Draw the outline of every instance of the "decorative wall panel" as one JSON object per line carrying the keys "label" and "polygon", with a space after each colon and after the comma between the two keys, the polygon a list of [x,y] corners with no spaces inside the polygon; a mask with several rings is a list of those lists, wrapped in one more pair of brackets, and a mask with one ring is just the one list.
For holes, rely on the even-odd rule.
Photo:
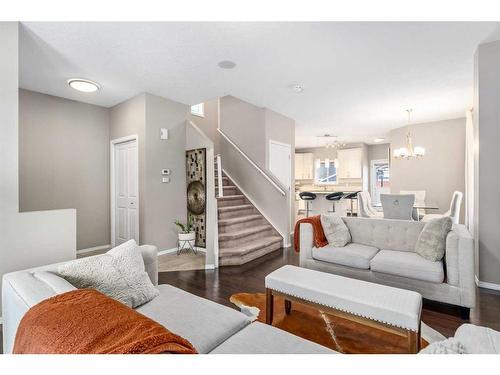
{"label": "decorative wall panel", "polygon": [[190,217],[193,223],[196,233],[196,237],[195,246],[202,248],[206,248],[206,148],[198,149],[186,151],[186,165],[187,197],[187,201],[188,217]]}

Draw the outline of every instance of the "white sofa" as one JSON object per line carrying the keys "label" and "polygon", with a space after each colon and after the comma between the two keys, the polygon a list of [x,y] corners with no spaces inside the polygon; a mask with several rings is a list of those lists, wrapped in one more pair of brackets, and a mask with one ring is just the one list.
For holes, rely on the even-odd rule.
{"label": "white sofa", "polygon": [[455,224],[447,236],[445,257],[442,261],[434,262],[425,259],[413,251],[419,235],[425,223],[412,221],[351,217],[342,217],[350,231],[353,242],[343,247],[336,248],[329,245],[317,249],[313,244],[313,232],[311,224],[304,223],[300,225],[300,266],[308,268],[415,291],[420,293],[424,298],[460,306],[463,318],[467,318],[471,307],[475,307],[476,295],[476,288],[474,280],[474,252],[473,239],[469,231],[463,225]]}
{"label": "white sofa", "polygon": [[494,330],[490,328],[481,326],[477,326],[470,324],[462,324],[456,331],[454,336],[464,347],[466,354],[500,354],[500,332]]}
{"label": "white sofa", "polygon": [[[252,323],[248,316],[238,311],[186,292],[170,285],[158,285],[157,249],[153,246],[140,246],[146,270],[153,284],[157,286],[160,294],[149,302],[137,308],[139,312],[158,322],[173,332],[189,340],[199,353],[235,354],[240,353],[272,353],[281,354],[298,353],[321,354],[335,352],[325,347],[298,337],[277,328],[256,322]],[[3,352],[11,354],[18,325],[28,309],[46,298],[75,289],[71,284],[53,273],[59,265],[55,264],[3,275],[2,298],[3,332]],[[49,273],[39,271],[49,271]]]}

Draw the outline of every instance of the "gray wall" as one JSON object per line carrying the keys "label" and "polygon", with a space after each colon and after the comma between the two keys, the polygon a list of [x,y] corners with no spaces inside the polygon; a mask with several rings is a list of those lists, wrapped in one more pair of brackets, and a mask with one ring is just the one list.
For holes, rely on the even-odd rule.
{"label": "gray wall", "polygon": [[368,145],[368,159],[369,161],[373,160],[388,159],[389,155],[389,153],[388,155],[390,145],[386,143],[387,144],[384,144]]}
{"label": "gray wall", "polygon": [[146,109],[146,94],[141,94],[111,108],[110,109],[110,141],[131,135],[138,135],[139,157],[139,238],[140,242],[144,243],[145,210],[141,210],[145,205],[145,199],[146,195],[145,186],[145,167],[146,163],[145,152]]}
{"label": "gray wall", "polygon": [[290,191],[287,192],[287,198],[290,202],[289,233],[292,233],[294,229],[296,209],[295,208],[295,196],[294,192],[295,180],[295,160],[294,156],[295,150],[295,121],[285,116],[266,108],[264,111],[265,121],[265,141],[266,161],[265,166],[267,171],[269,171],[269,143],[271,140],[291,145],[291,178]]}
{"label": "gray wall", "polygon": [[[425,147],[426,155],[422,158],[415,160],[397,160],[391,157],[391,191],[398,194],[400,190],[425,190],[427,202],[437,203],[439,210],[429,210],[429,213],[445,213],[449,208],[453,192],[456,190],[464,192],[465,188],[465,118],[456,119],[422,124],[418,124],[410,126],[414,145]],[[406,139],[407,127],[403,127],[391,131],[390,136],[392,150],[406,145]],[[463,223],[464,205],[462,203],[460,222]]]}
{"label": "gray wall", "polygon": [[[177,231],[172,223],[177,219],[185,220],[187,216],[185,148],[186,140],[186,132],[185,128],[190,108],[189,106],[150,94],[146,94],[146,146],[145,189],[146,194],[145,213],[144,242],[158,246],[161,249],[168,249],[176,247],[177,241]],[[162,183],[161,169],[171,168],[170,183]],[[160,128],[169,128],[169,140],[160,140]]]}
{"label": "gray wall", "polygon": [[[240,149],[274,181],[279,184],[269,171],[268,164],[268,156],[269,140],[274,140],[292,145],[291,153],[294,154],[295,134],[295,121],[275,112],[265,108],[258,107],[231,96],[220,97],[220,128]],[[292,191],[288,191],[284,197],[264,177],[225,140],[221,138],[221,150],[223,167],[228,173],[269,220],[285,237],[292,231],[294,217],[293,198],[294,174],[293,157],[291,167],[292,185]],[[283,212],[290,213],[283,216]]]}
{"label": "gray wall", "polygon": [[237,98],[230,96],[220,97],[220,121],[219,128],[236,144],[262,169],[266,169],[266,131],[265,112],[264,108],[258,107]]}
{"label": "gray wall", "polygon": [[[190,107],[170,100],[146,93],[137,96],[112,108],[110,115],[110,139],[115,139],[130,135],[137,134],[139,138],[139,153],[140,235],[140,243],[156,245],[160,250],[170,249],[176,247],[177,235],[173,222],[177,219],[185,220],[187,214],[186,207],[185,145],[186,141],[185,125]],[[170,183],[162,183],[161,169],[171,168]],[[169,128],[169,140],[160,140],[160,128]]]}
{"label": "gray wall", "polygon": [[109,160],[109,114],[106,108],[25,90],[19,90],[19,211],[33,211],[69,208],[77,208],[77,249],[81,249],[110,244],[109,195]]}
{"label": "gray wall", "polygon": [[476,154],[475,160],[477,169],[476,177],[475,202],[475,230],[478,248],[479,268],[479,281],[500,285],[500,196],[499,192],[500,182],[500,176],[498,172],[500,164],[500,149],[498,145],[500,138],[500,111],[499,107],[500,101],[499,97],[500,77],[500,42],[494,42],[479,46],[476,53],[475,82],[475,98],[474,117]]}
{"label": "gray wall", "polygon": [[18,154],[18,39],[18,22],[0,22],[0,44],[2,48],[2,57],[0,61],[0,190],[1,197],[0,202],[0,289],[3,274],[14,271],[74,259],[76,255],[76,211],[72,209],[32,212],[19,213]]}
{"label": "gray wall", "polygon": [[189,119],[198,126],[213,143],[214,145],[214,151],[217,155],[220,151],[220,145],[218,129],[219,113],[219,99],[217,98],[212,100],[206,101],[204,103],[204,111],[205,117],[202,117],[190,114]]}

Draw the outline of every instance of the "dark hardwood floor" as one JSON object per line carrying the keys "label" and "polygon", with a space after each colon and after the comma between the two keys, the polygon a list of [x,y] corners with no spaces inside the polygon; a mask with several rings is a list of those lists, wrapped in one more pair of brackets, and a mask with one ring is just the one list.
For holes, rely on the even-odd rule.
{"label": "dark hardwood floor", "polygon": [[[256,293],[265,291],[264,278],[269,273],[285,264],[298,265],[298,255],[291,249],[285,249],[270,254],[242,266],[224,267],[214,270],[181,271],[175,272],[159,272],[159,284],[170,284],[197,295],[214,301],[232,308],[238,309],[229,300],[231,295],[240,292]],[[459,308],[430,301],[425,301],[421,320],[446,336],[452,336],[457,328],[467,321],[461,320]],[[500,292],[479,288],[476,308],[471,310],[470,323],[489,327],[500,331]],[[1,343],[2,333],[0,329],[0,353],[2,353],[2,347]]]}
{"label": "dark hardwood floor", "polygon": [[[206,298],[230,307],[237,308],[228,300],[231,295],[240,292],[265,292],[264,278],[270,272],[286,264],[298,265],[298,255],[291,249],[286,249],[269,254],[264,257],[248,263],[242,266],[224,267],[214,270],[171,272],[163,272],[159,274],[159,282],[173,285],[199,296]],[[452,336],[457,328],[467,321],[460,319],[460,310],[456,307],[431,301],[424,301],[422,319],[425,323],[446,336]],[[476,308],[471,310],[470,323],[481,325],[500,330],[500,292],[479,288]]]}

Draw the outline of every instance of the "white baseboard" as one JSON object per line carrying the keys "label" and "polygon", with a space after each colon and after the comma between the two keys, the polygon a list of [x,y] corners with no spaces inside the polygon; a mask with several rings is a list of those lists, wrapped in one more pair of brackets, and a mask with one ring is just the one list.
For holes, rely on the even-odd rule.
{"label": "white baseboard", "polygon": [[205,265],[205,270],[211,270],[215,269],[215,265],[213,264],[209,264],[211,265]]}
{"label": "white baseboard", "polygon": [[[174,248],[166,249],[158,251],[158,256],[159,256],[172,253],[176,253],[178,249],[177,250],[177,247]],[[204,248],[195,247],[195,250],[199,252],[206,253],[206,249]]]}
{"label": "white baseboard", "polygon": [[106,250],[110,248],[111,248],[111,244],[106,244],[108,245],[103,245],[89,248],[77,250],[76,253],[78,254],[82,254],[97,251],[102,250]]}
{"label": "white baseboard", "polygon": [[480,281],[476,275],[475,277],[475,281],[477,286],[483,288],[500,291],[500,284],[491,283],[487,282]]}

